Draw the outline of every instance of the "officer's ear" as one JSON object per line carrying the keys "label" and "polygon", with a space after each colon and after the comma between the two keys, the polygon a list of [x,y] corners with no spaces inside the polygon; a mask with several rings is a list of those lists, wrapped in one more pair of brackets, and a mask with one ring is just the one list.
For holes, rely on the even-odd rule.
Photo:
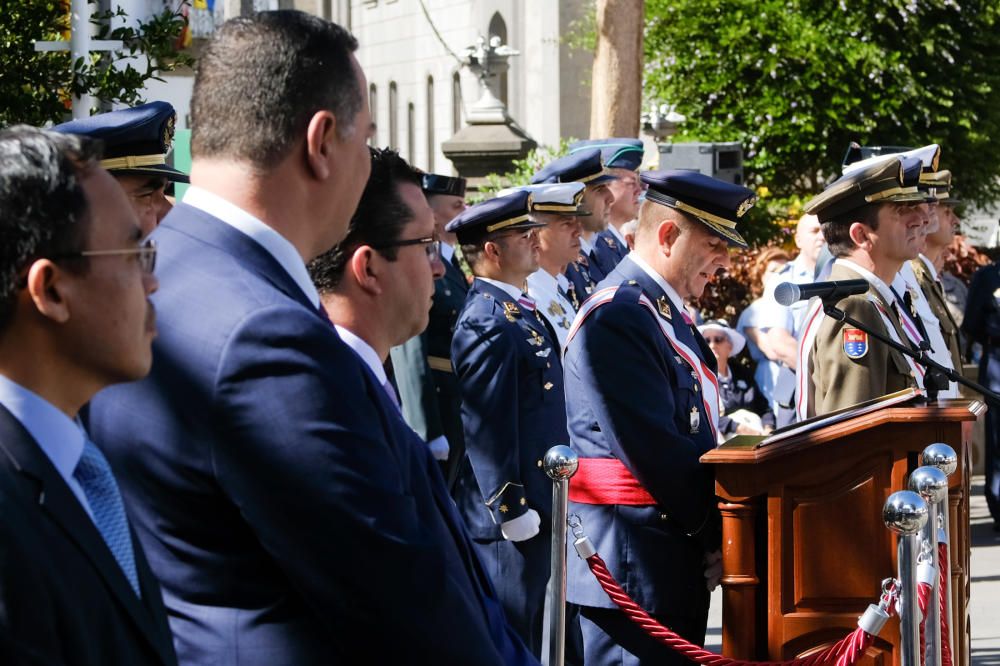
{"label": "officer's ear", "polygon": [[668,218],[662,221],[657,229],[657,239],[660,249],[665,256],[670,256],[673,247],[680,235],[681,230],[676,221]]}
{"label": "officer's ear", "polygon": [[355,249],[348,261],[347,270],[353,279],[362,290],[372,295],[378,295],[382,293],[382,288],[379,282],[380,274],[375,250],[366,244]]}
{"label": "officer's ear", "polygon": [[330,175],[332,171],[331,165],[333,162],[338,140],[337,131],[337,118],[329,110],[319,110],[311,117],[306,129],[305,144],[306,161],[309,169],[317,180],[326,180]]}
{"label": "officer's ear", "polygon": [[859,248],[869,252],[871,251],[873,243],[871,228],[862,222],[852,222],[848,231],[849,236],[854,244]]}
{"label": "officer's ear", "polygon": [[21,298],[30,301],[35,310],[42,316],[60,324],[64,323],[70,319],[69,297],[72,292],[72,276],[49,259],[39,259],[32,263],[25,276],[25,287],[21,292]]}

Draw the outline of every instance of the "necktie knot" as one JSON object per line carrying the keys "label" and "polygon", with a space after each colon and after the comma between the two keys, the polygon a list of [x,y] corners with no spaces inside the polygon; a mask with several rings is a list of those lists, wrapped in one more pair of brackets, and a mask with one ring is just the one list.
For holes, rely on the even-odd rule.
{"label": "necktie knot", "polygon": [[694,322],[688,313],[684,309],[680,309],[681,316],[685,323],[689,326],[693,326]]}
{"label": "necktie knot", "polygon": [[82,455],[74,471],[73,475],[80,484],[88,503],[96,527],[136,594],[141,596],[128,522],[120,492],[109,464],[102,452],[88,439],[85,443]]}

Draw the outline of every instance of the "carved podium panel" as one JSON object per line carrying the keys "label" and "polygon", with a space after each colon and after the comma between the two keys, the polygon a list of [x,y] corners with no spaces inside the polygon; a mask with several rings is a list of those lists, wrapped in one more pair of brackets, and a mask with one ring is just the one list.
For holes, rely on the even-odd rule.
{"label": "carved podium panel", "polygon": [[[949,400],[926,406],[891,406],[757,447],[744,438],[704,454],[701,461],[714,464],[723,523],[723,654],[729,657],[762,660],[784,660],[822,650],[855,629],[859,615],[880,597],[882,579],[896,575],[896,538],[882,523],[882,508],[890,493],[906,488],[909,473],[919,466],[919,455],[929,443],[949,443],[959,455],[959,467],[949,480],[950,517],[953,536],[951,585],[957,637],[953,651],[955,664],[968,664],[969,530],[968,526],[970,462],[968,444],[973,424],[986,410],[979,401]],[[891,619],[860,663],[884,666],[899,663],[899,622]]]}

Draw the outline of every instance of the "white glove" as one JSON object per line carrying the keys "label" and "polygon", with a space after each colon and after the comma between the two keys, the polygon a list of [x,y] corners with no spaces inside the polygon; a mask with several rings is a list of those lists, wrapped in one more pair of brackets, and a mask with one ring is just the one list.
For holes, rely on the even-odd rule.
{"label": "white glove", "polygon": [[504,522],[500,525],[502,534],[505,539],[516,542],[528,540],[539,533],[540,517],[538,513],[532,509],[528,509],[525,513],[509,521]]}
{"label": "white glove", "polygon": [[427,443],[434,459],[438,461],[447,461],[450,449],[449,444],[445,436],[442,435]]}
{"label": "white glove", "polygon": [[704,574],[706,581],[706,586],[709,592],[713,592],[720,582],[722,574],[722,554],[721,550],[705,553],[704,560],[705,567]]}

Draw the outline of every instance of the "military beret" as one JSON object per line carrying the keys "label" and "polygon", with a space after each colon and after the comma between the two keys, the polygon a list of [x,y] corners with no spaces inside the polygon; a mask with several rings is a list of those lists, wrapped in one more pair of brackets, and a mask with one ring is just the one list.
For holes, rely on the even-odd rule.
{"label": "military beret", "polygon": [[518,191],[525,191],[531,193],[529,212],[552,213],[574,216],[588,216],[593,213],[582,207],[582,200],[585,189],[584,183],[572,182],[574,183],[542,184],[521,186],[502,190],[497,195],[502,196]]}
{"label": "military beret", "polygon": [[629,138],[610,138],[579,141],[571,144],[569,148],[570,155],[586,150],[595,148],[600,150],[603,163],[606,168],[621,168],[633,171],[638,169],[643,159],[644,151],[642,140]]}
{"label": "military beret", "polygon": [[598,184],[618,179],[605,170],[601,157],[601,151],[596,148],[582,151],[559,158],[549,163],[531,177],[531,184],[579,182],[586,184]]}
{"label": "military beret", "polygon": [[447,224],[445,228],[447,232],[456,234],[460,243],[473,242],[495,231],[522,230],[546,226],[545,224],[532,221],[528,215],[532,197],[531,193],[521,190],[478,203],[466,209]]}
{"label": "military beret", "polygon": [[[835,181],[822,192],[807,203],[803,209],[805,213],[817,215],[821,223],[840,217],[863,206],[888,202],[919,203],[924,201],[924,195],[920,193],[913,180],[914,166],[922,164],[919,160],[902,160],[897,156],[892,156],[888,159],[879,160],[860,170],[854,170]],[[905,179],[904,170],[907,166],[910,170],[909,183]]]}
{"label": "military beret", "polygon": [[645,200],[682,211],[696,218],[714,234],[723,238],[730,244],[746,248],[748,244],[736,229],[737,221],[757,202],[757,197],[750,189],[714,178],[692,170],[645,171],[639,176],[648,186]]}
{"label": "military beret", "polygon": [[156,101],[134,107],[100,114],[57,125],[53,129],[59,132],[87,136],[101,140],[104,145],[104,156],[100,165],[116,175],[146,175],[163,177],[174,182],[188,183],[189,179],[186,174],[166,164],[166,156],[170,149],[173,138],[176,114],[172,106],[167,102]]}
{"label": "military beret", "polygon": [[438,194],[465,197],[467,179],[460,177],[453,177],[436,174],[426,173],[422,175],[422,190],[427,195]]}

